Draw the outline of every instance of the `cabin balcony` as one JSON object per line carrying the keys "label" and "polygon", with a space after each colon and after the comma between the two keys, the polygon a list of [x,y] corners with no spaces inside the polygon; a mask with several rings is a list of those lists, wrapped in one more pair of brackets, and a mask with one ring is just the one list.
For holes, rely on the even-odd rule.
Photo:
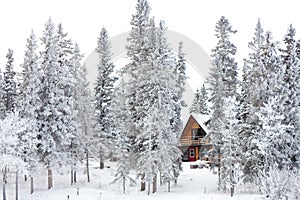
{"label": "cabin balcony", "polygon": [[205,140],[203,140],[203,137],[197,136],[182,136],[180,139],[180,146],[194,146],[194,145],[196,146],[201,144],[205,144],[209,142]]}

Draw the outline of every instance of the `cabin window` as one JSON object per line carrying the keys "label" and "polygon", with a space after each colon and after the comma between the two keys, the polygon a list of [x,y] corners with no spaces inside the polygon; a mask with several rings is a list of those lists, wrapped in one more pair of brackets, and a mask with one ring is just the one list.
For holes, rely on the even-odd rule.
{"label": "cabin window", "polygon": [[192,139],[194,140],[198,139],[198,129],[192,129]]}
{"label": "cabin window", "polygon": [[192,129],[192,139],[195,140],[200,139],[198,138],[203,138],[206,134],[204,130],[200,127],[201,128],[198,128]]}
{"label": "cabin window", "polygon": [[190,149],[190,157],[195,157],[195,150],[194,149]]}

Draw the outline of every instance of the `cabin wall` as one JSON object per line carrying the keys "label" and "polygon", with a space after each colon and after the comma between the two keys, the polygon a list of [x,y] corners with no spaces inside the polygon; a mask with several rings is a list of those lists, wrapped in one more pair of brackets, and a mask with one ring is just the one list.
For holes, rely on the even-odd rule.
{"label": "cabin wall", "polygon": [[184,133],[183,131],[182,137],[188,136],[190,137],[192,136],[192,132],[191,130],[195,128],[200,128],[200,127],[196,121],[192,118],[188,121],[188,123],[185,128]]}

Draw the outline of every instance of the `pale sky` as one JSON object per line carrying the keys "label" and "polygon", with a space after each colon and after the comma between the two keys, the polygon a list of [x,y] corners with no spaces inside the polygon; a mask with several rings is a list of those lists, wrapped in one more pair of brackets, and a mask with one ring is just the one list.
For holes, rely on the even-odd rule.
{"label": "pale sky", "polygon": [[[16,65],[20,65],[23,59],[26,40],[32,28],[40,38],[46,20],[51,16],[56,25],[61,22],[71,38],[78,43],[83,53],[87,56],[93,51],[96,46],[96,41],[102,26],[106,27],[111,37],[130,30],[130,24],[131,16],[135,11],[136,0],[28,0],[1,0],[0,5],[0,24],[1,28],[0,37],[0,65],[2,70],[6,62],[5,56],[9,47],[15,51]],[[300,13],[297,1],[293,0],[275,1],[277,0],[252,0],[248,1],[242,0],[148,0],[151,7],[151,16],[155,16],[157,21],[161,19],[165,20],[169,29],[183,34],[196,42],[209,54],[216,43],[214,32],[215,25],[218,19],[223,15],[228,18],[234,29],[239,30],[232,40],[238,48],[238,60],[241,64],[242,58],[247,57],[247,43],[252,39],[255,26],[259,17],[265,30],[271,30],[275,39],[281,41],[290,23],[292,23],[296,29],[300,31]]]}

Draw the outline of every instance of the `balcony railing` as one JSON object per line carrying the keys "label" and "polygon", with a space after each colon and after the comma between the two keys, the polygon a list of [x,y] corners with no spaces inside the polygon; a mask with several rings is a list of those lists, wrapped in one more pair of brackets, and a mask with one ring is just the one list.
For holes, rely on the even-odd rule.
{"label": "balcony railing", "polygon": [[195,136],[196,137],[190,136],[182,136],[180,139],[180,145],[182,146],[191,145],[195,145],[204,144],[208,142],[206,141],[205,140],[204,142],[203,137]]}

